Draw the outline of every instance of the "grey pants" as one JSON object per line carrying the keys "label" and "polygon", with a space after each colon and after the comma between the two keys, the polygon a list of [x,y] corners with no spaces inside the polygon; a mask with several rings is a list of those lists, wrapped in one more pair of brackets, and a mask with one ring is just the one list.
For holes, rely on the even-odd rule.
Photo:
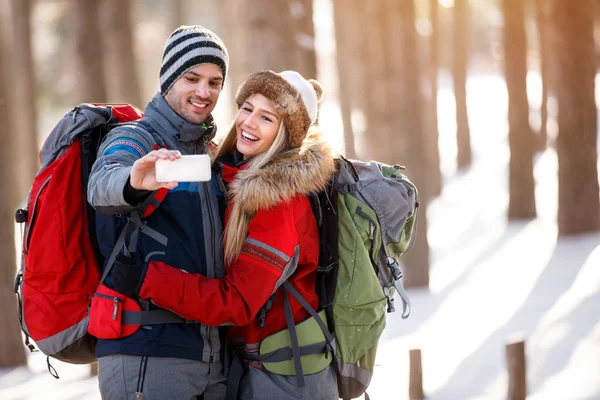
{"label": "grey pants", "polygon": [[332,364],[324,370],[318,373],[310,375],[305,375],[305,386],[300,389],[297,385],[295,376],[286,376],[269,373],[265,370],[258,370],[252,367],[247,368],[240,384],[240,388],[239,399],[246,400],[270,400],[291,399],[314,400],[339,400],[335,371]]}
{"label": "grey pants", "polygon": [[116,354],[102,357],[98,359],[99,373],[99,386],[101,394],[103,400],[143,400],[168,399],[195,400],[199,398],[205,400],[221,400],[225,398],[226,384],[226,378],[223,374],[221,362],[207,363],[198,361],[173,358],[130,356]]}

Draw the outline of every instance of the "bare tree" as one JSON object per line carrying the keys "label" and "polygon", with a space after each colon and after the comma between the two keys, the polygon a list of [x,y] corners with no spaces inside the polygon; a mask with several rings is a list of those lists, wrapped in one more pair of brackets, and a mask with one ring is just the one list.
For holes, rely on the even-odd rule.
{"label": "bare tree", "polygon": [[[0,223],[2,227],[0,231],[0,329],[2,339],[0,343],[0,368],[9,368],[26,364],[25,352],[22,342],[18,319],[16,296],[13,291],[13,285],[16,272],[14,233],[14,213],[15,209],[11,201],[7,201],[7,194],[12,193],[16,184],[16,176],[15,165],[16,157],[10,146],[2,145],[0,149],[0,193],[4,199],[0,203]],[[0,61],[0,121],[0,141],[10,143],[10,136],[14,134],[11,125],[10,115],[8,105],[6,73],[4,69],[4,64]],[[2,54],[6,51],[3,47],[4,40],[0,39],[0,60],[2,60]]]}
{"label": "bare tree", "polygon": [[245,9],[245,29],[243,37],[246,50],[252,53],[248,60],[250,73],[264,69],[271,69],[275,71],[280,71],[297,68],[294,64],[296,50],[295,33],[295,26],[290,17],[289,1],[256,0],[250,4],[243,2]]}
{"label": "bare tree", "polygon": [[526,84],[527,70],[526,60],[527,46],[527,41],[525,29],[525,3],[521,0],[502,0],[503,13],[505,17],[503,34],[504,40],[504,51],[506,78],[508,93],[509,140],[510,152],[509,179],[509,198],[508,219],[527,219],[536,217],[533,171],[533,155],[534,151],[533,134],[529,124],[529,109]]}
{"label": "bare tree", "polygon": [[392,124],[390,120],[391,115],[388,100],[391,82],[393,78],[389,76],[390,62],[387,56],[387,44],[390,40],[387,33],[387,1],[373,1],[371,2],[363,2],[361,6],[364,20],[370,21],[370,28],[363,30],[358,44],[365,52],[360,54],[364,59],[377,61],[366,63],[361,63],[362,69],[361,73],[363,77],[361,80],[364,97],[363,109],[367,127],[364,139],[364,153],[366,158],[372,158],[388,163],[396,163],[403,153],[404,148],[398,149],[391,141],[393,136],[391,132]]}
{"label": "bare tree", "polygon": [[558,101],[558,135],[556,145],[559,166],[558,173],[559,196],[558,217],[559,234],[564,235],[596,230],[600,228],[600,208],[597,163],[597,110],[595,100],[595,78],[596,66],[594,58],[594,17],[592,0],[580,0],[575,8],[570,0],[551,0],[548,5],[551,25],[552,65],[552,87]]}
{"label": "bare tree", "polygon": [[244,37],[246,34],[244,20],[244,3],[240,0],[218,0],[218,6],[216,10],[217,21],[221,29],[219,33],[227,47],[230,59],[229,70],[227,74],[225,90],[221,94],[221,99],[227,97],[229,102],[234,106],[230,110],[230,121],[235,117],[235,95],[239,87],[248,76],[250,72],[250,67],[248,63],[249,54],[246,50]]}
{"label": "bare tree", "polygon": [[317,67],[315,47],[315,36],[313,18],[313,0],[288,0],[289,15],[294,27],[294,45],[295,53],[294,68],[306,78],[317,78]]}
{"label": "bare tree", "polygon": [[[390,76],[386,76],[389,89],[386,100],[392,128],[389,132],[388,143],[394,143],[390,147],[399,152],[407,167],[407,173],[420,190],[422,200],[429,197],[430,193],[427,170],[426,145],[424,126],[422,121],[424,100],[422,94],[418,52],[417,48],[416,17],[414,0],[401,1],[393,0],[386,0],[387,28],[387,45],[386,52],[390,58]],[[427,201],[421,201],[417,226],[418,236],[411,250],[402,258],[405,265],[405,286],[410,287],[429,287],[429,248],[427,240]]]}
{"label": "bare tree", "polygon": [[184,24],[185,16],[185,0],[172,0],[171,3],[172,10],[170,16],[170,31],[174,31],[176,29],[180,26]]}
{"label": "bare tree", "polygon": [[10,0],[10,10],[13,40],[10,52],[12,92],[12,101],[11,114],[15,116],[13,120],[13,139],[19,138],[13,141],[12,151],[20,156],[16,158],[17,166],[14,171],[18,176],[15,183],[16,200],[21,201],[25,199],[28,193],[30,186],[39,167],[38,162],[37,108],[36,101],[36,78],[32,54],[31,35],[31,0]]}
{"label": "bare tree", "polygon": [[354,85],[360,85],[360,59],[355,48],[358,31],[353,23],[356,16],[360,15],[357,4],[343,0],[333,0],[333,11],[335,32],[338,84],[338,94],[342,118],[344,133],[345,153],[348,158],[356,158],[354,130],[352,123],[352,109],[357,106],[353,100],[351,87]]}
{"label": "bare tree", "polygon": [[251,2],[240,0],[220,0],[217,12],[223,31],[223,38],[227,45],[231,60],[236,60],[230,64],[228,79],[233,94],[249,74],[261,70],[268,69],[278,72],[286,70],[296,70],[307,78],[316,78],[316,58],[314,54],[314,28],[312,24],[312,2],[307,0],[283,0],[279,1],[259,0]]}
{"label": "bare tree", "polygon": [[548,3],[546,0],[535,0],[536,23],[537,27],[539,46],[539,58],[540,72],[542,87],[542,96],[540,110],[540,116],[541,120],[540,124],[539,133],[537,140],[537,148],[542,150],[546,148],[548,139],[547,133],[548,111],[549,83],[549,76],[550,70],[548,52],[548,29],[547,12],[544,10]]}
{"label": "bare tree", "polygon": [[453,57],[453,70],[454,90],[456,106],[457,144],[458,149],[457,164],[458,168],[463,168],[470,165],[472,159],[470,139],[470,133],[467,109],[467,102],[466,83],[469,53],[468,48],[468,38],[470,26],[469,9],[469,0],[455,0],[454,7],[453,36],[454,40]]}
{"label": "bare tree", "polygon": [[[386,0],[379,2],[364,2],[363,14],[365,19],[372,22],[370,29],[363,31],[361,45],[365,50],[364,58],[375,61],[363,64],[363,73],[364,111],[368,128],[365,139],[366,157],[379,160],[390,164],[399,163],[406,165],[408,175],[416,184],[422,193],[427,193],[426,168],[423,127],[421,118],[423,101],[420,88],[421,80],[418,60],[414,4],[412,0],[400,2],[393,0]],[[403,258],[405,269],[405,284],[409,287],[427,287],[429,282],[428,266],[428,247],[426,235],[426,202],[422,201],[419,213],[418,227],[419,235],[412,249]]]}
{"label": "bare tree", "polygon": [[[428,196],[438,196],[441,192],[441,179],[440,162],[438,142],[439,137],[438,128],[438,109],[437,105],[438,85],[439,55],[440,32],[439,9],[438,0],[429,0],[429,18],[431,26],[431,33],[429,40],[428,62],[427,64],[429,73],[425,75],[429,90],[425,103],[424,112],[425,146],[428,168],[427,166],[428,176],[427,180],[429,189]],[[428,199],[423,198],[425,202]]]}
{"label": "bare tree", "polygon": [[76,67],[75,71],[77,78],[74,93],[75,103],[86,102],[103,103],[107,101],[105,79],[104,81],[103,58],[103,52],[98,50],[102,48],[98,22],[99,4],[95,1],[87,1],[71,0],[72,17],[70,20],[72,24],[70,33],[75,45],[75,49],[74,62]]}
{"label": "bare tree", "polygon": [[138,78],[133,40],[132,0],[106,0],[102,3],[103,33],[104,38],[103,43],[105,50],[105,56],[108,74],[105,73],[110,101],[130,103],[141,107],[141,92]]}

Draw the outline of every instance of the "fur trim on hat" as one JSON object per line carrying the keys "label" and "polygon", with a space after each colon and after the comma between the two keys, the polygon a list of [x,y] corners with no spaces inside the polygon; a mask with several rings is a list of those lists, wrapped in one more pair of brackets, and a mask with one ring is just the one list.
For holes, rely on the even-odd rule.
{"label": "fur trim on hat", "polygon": [[[237,92],[236,101],[238,109],[240,108],[248,97],[254,94],[261,94],[273,102],[276,109],[281,114],[289,136],[289,144],[291,148],[299,148],[307,134],[312,122],[304,102],[298,90],[289,82],[280,75],[272,71],[261,71],[250,76],[240,87]],[[314,80],[309,80],[308,82],[315,88],[317,102],[322,97],[323,90],[320,84]]]}

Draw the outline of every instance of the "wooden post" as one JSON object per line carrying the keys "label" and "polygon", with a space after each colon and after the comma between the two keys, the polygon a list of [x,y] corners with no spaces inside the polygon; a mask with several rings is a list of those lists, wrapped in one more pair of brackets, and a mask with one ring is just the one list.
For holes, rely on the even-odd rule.
{"label": "wooden post", "polygon": [[410,349],[409,352],[410,365],[409,374],[409,397],[411,400],[415,399],[424,399],[425,397],[423,389],[422,368],[421,353],[421,349]]}
{"label": "wooden post", "polygon": [[525,344],[524,340],[515,340],[510,342],[506,346],[506,351],[508,374],[508,400],[524,400],[527,394],[526,375]]}

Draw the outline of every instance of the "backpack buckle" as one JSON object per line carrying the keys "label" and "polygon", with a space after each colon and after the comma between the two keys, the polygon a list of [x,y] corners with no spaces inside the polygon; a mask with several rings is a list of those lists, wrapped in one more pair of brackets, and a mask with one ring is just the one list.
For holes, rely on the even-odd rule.
{"label": "backpack buckle", "polygon": [[383,290],[385,297],[386,295],[387,303],[387,312],[390,313],[395,312],[394,297],[394,290],[391,288],[396,288],[393,286],[389,287],[384,287]]}
{"label": "backpack buckle", "polygon": [[261,308],[259,316],[260,324],[260,328],[265,328],[266,324],[266,317],[267,311],[271,310],[272,304],[272,298],[269,298],[266,304]]}
{"label": "backpack buckle", "polygon": [[402,272],[397,261],[392,257],[388,257],[387,260],[387,264],[391,271],[393,276],[396,281],[402,278]]}
{"label": "backpack buckle", "polygon": [[26,223],[27,221],[28,213],[26,209],[18,209],[15,214],[15,219],[16,223]]}

